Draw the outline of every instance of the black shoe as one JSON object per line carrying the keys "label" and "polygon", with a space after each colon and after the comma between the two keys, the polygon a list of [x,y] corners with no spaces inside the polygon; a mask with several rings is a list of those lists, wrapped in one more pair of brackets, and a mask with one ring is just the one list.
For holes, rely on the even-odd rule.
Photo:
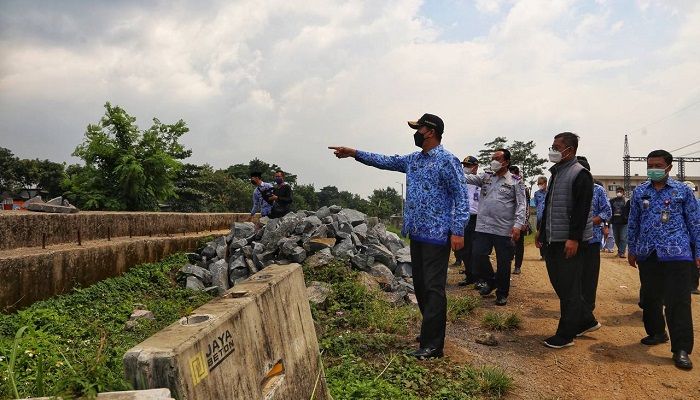
{"label": "black shoe", "polygon": [[419,336],[418,334],[415,338],[415,340],[416,342],[420,342],[421,338],[420,334]]}
{"label": "black shoe", "polygon": [[680,350],[675,352],[674,351],[673,359],[676,367],[683,369],[690,370],[693,366],[688,354],[685,350]]}
{"label": "black shoe", "polygon": [[645,345],[649,346],[656,345],[668,342],[669,338],[667,334],[665,332],[661,334],[650,335],[641,339],[640,342]]}
{"label": "black shoe", "polygon": [[474,284],[474,279],[467,279],[465,278],[464,280],[460,281],[457,284],[457,285],[462,286],[467,286],[472,284],[473,282]]}
{"label": "black shoe", "polygon": [[473,289],[476,290],[481,290],[485,285],[485,283],[483,282],[477,282],[476,284],[475,282]]}
{"label": "black shoe", "polygon": [[577,332],[576,338],[577,337],[579,337],[587,333],[589,333],[597,330],[601,328],[602,326],[598,321],[594,320],[593,322],[582,327],[578,334]]}
{"label": "black shoe", "polygon": [[501,296],[497,296],[495,303],[495,305],[500,306],[505,306],[507,303],[507,297]]}
{"label": "black shoe", "polygon": [[543,342],[545,346],[552,348],[559,349],[565,347],[573,346],[575,342],[571,339],[566,339],[558,335],[554,335]]}
{"label": "black shoe", "polygon": [[491,294],[495,288],[495,287],[490,285],[487,283],[485,283],[479,290],[479,294],[483,297],[485,297]]}
{"label": "black shoe", "polygon": [[433,358],[439,358],[443,357],[443,351],[439,349],[431,348],[420,348],[410,354],[420,360],[423,360]]}
{"label": "black shoe", "polygon": [[521,269],[520,267],[516,267],[513,271],[513,274],[521,274]]}

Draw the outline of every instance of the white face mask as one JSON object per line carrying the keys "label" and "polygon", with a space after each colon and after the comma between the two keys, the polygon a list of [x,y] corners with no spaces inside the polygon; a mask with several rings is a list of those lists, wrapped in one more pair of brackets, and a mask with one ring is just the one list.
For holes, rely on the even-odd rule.
{"label": "white face mask", "polygon": [[618,193],[615,195],[619,198],[623,197],[623,193]]}
{"label": "white face mask", "polygon": [[465,166],[463,166],[463,170],[464,174],[468,174],[467,175],[471,174],[471,169]]}
{"label": "white face mask", "polygon": [[498,161],[496,160],[492,160],[490,164],[491,170],[494,172],[496,172],[502,168],[502,164]]}
{"label": "white face mask", "polygon": [[544,185],[538,185],[538,188],[543,191],[545,190],[546,186]]}
{"label": "white face mask", "polygon": [[549,156],[549,158],[550,162],[557,163],[561,161],[562,157],[562,153],[556,150],[550,148],[548,156]]}

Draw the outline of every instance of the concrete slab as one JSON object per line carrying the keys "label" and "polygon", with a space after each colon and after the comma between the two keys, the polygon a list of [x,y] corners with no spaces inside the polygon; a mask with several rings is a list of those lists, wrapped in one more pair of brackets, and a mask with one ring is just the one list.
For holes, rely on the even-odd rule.
{"label": "concrete slab", "polygon": [[319,350],[304,283],[302,270],[299,264],[269,266],[228,291],[222,296],[195,310],[192,315],[169,326],[128,351],[124,357],[125,375],[135,388],[167,387],[177,399],[314,399],[321,400],[330,399],[321,367]]}

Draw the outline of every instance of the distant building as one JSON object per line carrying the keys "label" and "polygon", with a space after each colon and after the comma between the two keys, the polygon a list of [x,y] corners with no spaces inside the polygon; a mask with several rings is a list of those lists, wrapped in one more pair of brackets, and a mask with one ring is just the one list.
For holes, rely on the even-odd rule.
{"label": "distant building", "polygon": [[[602,182],[604,187],[608,193],[608,197],[615,197],[617,187],[624,187],[624,176],[620,175],[594,175],[594,179]],[[634,190],[638,185],[647,180],[648,177],[636,174],[630,177],[630,190]],[[697,198],[698,188],[700,185],[700,177],[696,176],[686,176],[685,181],[692,181],[695,185],[695,193]],[[678,178],[674,176],[674,178]]]}
{"label": "distant building", "polygon": [[[24,208],[24,203],[28,200],[38,195],[45,196],[49,193],[44,190],[39,188],[31,188],[27,189],[24,189],[16,193],[3,192],[0,196],[1,205],[0,210],[15,210]],[[48,200],[44,196],[44,200],[47,201]]]}

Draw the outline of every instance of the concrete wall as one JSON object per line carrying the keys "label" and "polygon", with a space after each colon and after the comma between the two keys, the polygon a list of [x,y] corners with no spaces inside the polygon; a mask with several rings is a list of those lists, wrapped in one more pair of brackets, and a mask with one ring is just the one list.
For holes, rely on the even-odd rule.
{"label": "concrete wall", "polygon": [[22,211],[0,211],[0,250],[42,246],[42,237],[45,236],[46,245],[77,243],[79,230],[82,242],[108,238],[108,232],[111,237],[174,235],[185,232],[194,233],[215,230],[228,229],[234,221],[248,221],[251,217],[246,213],[171,213],[149,212],[80,212],[76,214],[57,214]]}
{"label": "concrete wall", "polygon": [[125,375],[136,389],[168,387],[176,399],[316,399],[331,399],[321,370],[319,350],[301,269],[297,263],[284,266],[269,266],[228,291],[224,296],[213,300],[194,311],[192,315],[173,324],[131,349],[124,355]]}
{"label": "concrete wall", "polygon": [[133,266],[147,262],[155,262],[172,253],[195,249],[200,238],[213,234],[222,235],[227,234],[229,230],[184,235],[183,236],[142,238],[127,238],[115,239],[111,242],[103,241],[86,243],[82,246],[72,245],[43,250],[39,248],[15,250],[0,252],[0,311],[8,312],[30,305],[36,301],[46,299],[69,291],[75,287],[84,287],[108,278],[120,275]]}

